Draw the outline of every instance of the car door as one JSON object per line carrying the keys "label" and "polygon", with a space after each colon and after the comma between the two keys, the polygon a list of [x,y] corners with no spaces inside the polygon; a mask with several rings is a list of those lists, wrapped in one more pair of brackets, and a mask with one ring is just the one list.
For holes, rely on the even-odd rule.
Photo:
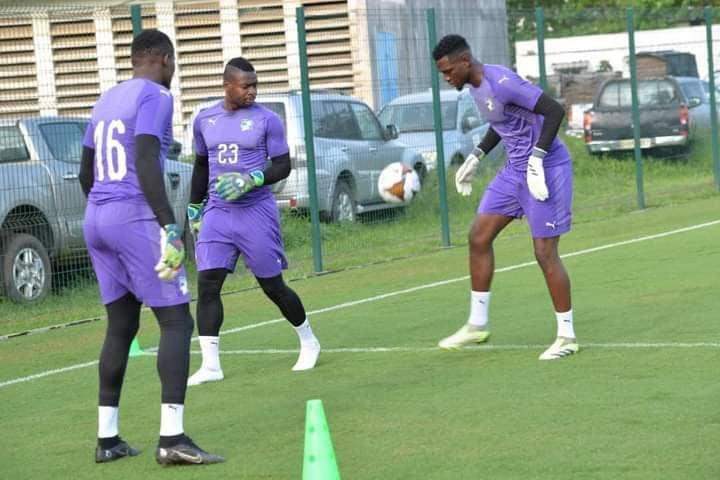
{"label": "car door", "polygon": [[355,200],[359,203],[366,203],[370,200],[372,192],[371,187],[372,159],[366,142],[362,140],[360,130],[351,106],[351,102],[336,100],[323,101],[325,112],[323,119],[324,125],[321,126],[321,132],[328,132],[323,134],[327,138],[334,139],[334,146],[350,159],[351,169],[355,184]]}
{"label": "car door", "polygon": [[53,188],[60,224],[67,233],[67,247],[75,248],[84,246],[82,226],[86,200],[78,179],[84,134],[88,121],[68,119],[63,121],[44,122],[39,124],[38,128],[49,153],[53,157],[40,159],[50,168],[53,181]]}
{"label": "car door", "polygon": [[364,161],[367,168],[366,174],[368,185],[368,194],[367,198],[369,202],[381,201],[377,185],[377,181],[383,168],[393,162],[402,160],[402,148],[392,141],[386,141],[380,123],[370,108],[361,103],[353,102],[351,106],[360,131],[361,138],[365,145],[366,157]]}

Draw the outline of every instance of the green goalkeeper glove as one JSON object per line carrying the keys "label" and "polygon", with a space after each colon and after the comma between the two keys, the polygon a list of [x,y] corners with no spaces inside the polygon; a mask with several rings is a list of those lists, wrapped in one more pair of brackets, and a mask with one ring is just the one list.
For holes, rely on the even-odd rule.
{"label": "green goalkeeper glove", "polygon": [[161,231],[161,256],[155,268],[159,278],[165,281],[173,281],[179,272],[185,257],[185,251],[180,230],[177,224],[167,224]]}
{"label": "green goalkeeper glove", "polygon": [[239,199],[244,195],[255,188],[263,185],[264,181],[264,174],[260,171],[254,171],[249,174],[243,173],[227,173],[219,176],[215,186],[217,194],[226,201],[235,201]]}
{"label": "green goalkeeper glove", "polygon": [[203,211],[204,209],[204,202],[199,203],[189,203],[187,207],[187,216],[191,232],[197,238],[201,227]]}

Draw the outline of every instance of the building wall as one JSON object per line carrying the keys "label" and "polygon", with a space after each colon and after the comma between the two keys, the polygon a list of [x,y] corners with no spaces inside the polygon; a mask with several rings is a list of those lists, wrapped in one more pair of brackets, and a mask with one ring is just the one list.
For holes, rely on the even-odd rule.
{"label": "building wall", "polygon": [[[608,61],[615,71],[622,71],[626,77],[629,71],[627,62],[628,52],[628,36],[626,32],[611,34],[591,35],[545,39],[546,67],[548,74],[553,71],[553,64],[566,64],[581,60],[589,61],[591,71],[595,71],[603,60]],[[695,26],[669,29],[649,30],[639,30],[635,32],[636,52],[643,52],[669,50],[692,53],[696,58],[699,76],[704,79],[708,76],[706,34],[705,26]],[[516,62],[517,70],[522,76],[537,78],[539,74],[536,40],[516,42]],[[718,68],[720,57],[720,25],[712,25],[713,37],[714,65]]]}
{"label": "building wall", "polygon": [[[437,40],[446,34],[455,33],[465,36],[477,59],[485,63],[509,64],[506,8],[504,0],[447,0],[441,3],[431,0],[365,0],[370,59],[378,60],[379,49],[387,50],[384,61],[397,64],[397,96],[430,88],[430,53],[427,32],[426,10],[435,7]],[[390,69],[376,61],[366,67],[372,71],[374,91],[361,90],[361,95],[379,109],[392,95],[384,95],[379,86],[383,83],[382,75]],[[444,83],[441,88],[449,88]]]}
{"label": "building wall", "polygon": [[[221,76],[224,62],[240,54],[253,62],[258,72],[261,92],[270,93],[300,88],[299,58],[295,12],[298,5],[305,8],[310,83],[312,89],[333,89],[360,96],[373,106],[379,107],[382,78],[375,58],[378,35],[394,36],[394,55],[384,58],[398,73],[394,95],[428,88],[430,63],[426,30],[425,10],[437,3],[430,0],[245,0],[182,1],[159,0],[142,2],[143,28],[159,28],[173,40],[177,51],[177,69],[171,88],[175,96],[175,136],[180,138],[184,127],[195,106],[207,98],[222,95]],[[55,4],[49,7],[0,6],[0,99],[3,103],[0,120],[38,114],[88,116],[95,101],[102,92],[131,76],[130,49],[132,30],[129,5],[115,2],[98,2],[94,4]],[[453,32],[465,33],[478,57],[488,62],[507,63],[507,40],[504,1],[486,0],[479,9],[475,0],[448,0],[437,12],[438,37]]]}

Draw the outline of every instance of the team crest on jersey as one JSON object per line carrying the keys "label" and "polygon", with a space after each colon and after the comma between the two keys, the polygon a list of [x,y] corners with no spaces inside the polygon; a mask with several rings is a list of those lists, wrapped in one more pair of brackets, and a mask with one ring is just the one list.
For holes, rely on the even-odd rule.
{"label": "team crest on jersey", "polygon": [[250,119],[242,119],[240,123],[241,132],[242,131],[247,131],[251,130],[254,124],[254,122]]}
{"label": "team crest on jersey", "polygon": [[187,295],[189,291],[188,286],[187,279],[185,275],[182,275],[178,277],[178,287],[182,295]]}
{"label": "team crest on jersey", "polygon": [[486,104],[488,111],[492,111],[494,110],[494,106],[493,102],[491,98],[487,98],[486,100]]}

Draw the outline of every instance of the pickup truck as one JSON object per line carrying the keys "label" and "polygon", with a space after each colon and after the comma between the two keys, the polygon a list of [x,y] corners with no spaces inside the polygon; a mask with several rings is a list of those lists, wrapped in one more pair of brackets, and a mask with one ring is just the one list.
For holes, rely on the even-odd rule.
{"label": "pickup truck", "polygon": [[[82,226],[86,201],[78,180],[83,136],[88,123],[87,119],[64,117],[33,117],[14,121],[3,121],[0,125],[0,283],[1,293],[14,302],[33,302],[44,298],[52,290],[54,269],[61,264],[87,258]],[[178,221],[184,228],[186,203],[189,197],[191,166],[168,159],[165,168],[167,193]]]}
{"label": "pickup truck", "polygon": [[[688,150],[694,138],[696,130],[704,116],[694,115],[701,112],[702,98],[688,97],[681,87],[681,83],[674,76],[655,79],[645,79],[638,81],[638,97],[640,113],[640,148],[645,149],[668,147],[683,151]],[[584,113],[583,129],[587,149],[591,154],[634,149],[632,119],[632,103],[629,79],[610,79],[601,85],[595,97],[592,108]]]}

